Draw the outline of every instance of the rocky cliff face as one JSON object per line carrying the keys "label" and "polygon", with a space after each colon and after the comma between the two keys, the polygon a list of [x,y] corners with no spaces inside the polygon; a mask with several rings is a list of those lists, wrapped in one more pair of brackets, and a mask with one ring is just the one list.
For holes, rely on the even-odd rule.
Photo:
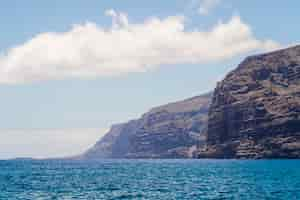
{"label": "rocky cliff face", "polygon": [[129,139],[135,135],[140,123],[138,120],[134,120],[127,123],[115,125],[112,126],[108,133],[107,133],[90,149],[86,151],[83,155],[79,156],[80,159],[89,159],[112,158],[123,158],[129,153],[130,147],[130,143]]}
{"label": "rocky cliff face", "polygon": [[114,158],[190,158],[194,157],[205,158],[300,158],[300,46],[294,47],[266,54],[248,57],[239,65],[237,69],[228,74],[225,79],[218,84],[213,95],[208,94],[154,108],[140,118],[127,123],[114,126],[95,146],[79,157],[85,159]]}
{"label": "rocky cliff face", "polygon": [[239,65],[237,69],[227,75],[223,81],[219,83],[214,93],[209,113],[207,140],[207,147],[200,150],[199,157],[234,158],[300,158],[300,46],[295,47],[274,52],[267,54],[249,57]]}
{"label": "rocky cliff face", "polygon": [[127,123],[113,126],[109,132],[95,145],[80,157],[82,159],[119,158],[186,158],[195,157],[194,154],[200,144],[201,146],[206,139],[205,134],[207,127],[207,118],[208,110],[212,94],[211,93],[178,102],[169,104],[155,108],[143,115],[140,119],[131,121]]}

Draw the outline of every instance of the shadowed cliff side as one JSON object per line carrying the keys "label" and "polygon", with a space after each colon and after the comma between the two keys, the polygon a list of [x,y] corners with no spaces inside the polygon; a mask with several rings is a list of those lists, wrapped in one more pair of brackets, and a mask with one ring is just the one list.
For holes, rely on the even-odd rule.
{"label": "shadowed cliff side", "polygon": [[182,101],[169,104],[155,108],[146,113],[140,118],[127,123],[114,126],[95,146],[79,157],[83,159],[118,158],[240,158],[300,158],[300,46],[294,47],[260,55],[248,57],[239,65],[237,69],[228,74],[225,79],[218,84],[212,97],[211,93],[199,96]]}
{"label": "shadowed cliff side", "polygon": [[248,57],[245,61],[240,64],[237,69],[228,74],[224,80],[220,82],[214,92],[209,114],[208,126],[207,147],[200,150],[199,157],[222,158],[300,158],[300,46],[294,47],[262,55]]}
{"label": "shadowed cliff side", "polygon": [[205,132],[207,129],[207,117],[210,101],[212,94],[208,93],[200,96],[154,108],[147,112],[139,119],[131,121],[127,123],[112,126],[110,131],[88,151],[78,157],[80,159],[122,158],[190,158],[195,157],[195,153],[199,145],[202,145],[206,141]]}

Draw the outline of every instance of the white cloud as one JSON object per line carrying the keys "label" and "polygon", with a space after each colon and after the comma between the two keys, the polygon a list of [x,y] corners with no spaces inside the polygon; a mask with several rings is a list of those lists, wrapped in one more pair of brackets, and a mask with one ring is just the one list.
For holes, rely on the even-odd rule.
{"label": "white cloud", "polygon": [[221,0],[201,0],[200,2],[199,13],[203,15],[205,15],[209,14],[209,12],[219,4]]}
{"label": "white cloud", "polygon": [[1,136],[0,145],[0,159],[8,159],[18,157],[48,158],[50,157],[54,158],[71,156],[80,154],[96,143],[107,131],[107,129],[98,129],[92,128],[90,129],[26,129],[22,130],[20,129],[16,129],[0,130],[0,138]]}
{"label": "white cloud", "polygon": [[139,24],[129,23],[126,13],[118,13],[113,10],[109,10],[105,13],[113,18],[113,23],[111,28],[106,29],[94,23],[90,22],[79,25],[74,25],[69,31],[60,33],[56,32],[51,32],[39,34],[30,40],[22,44],[8,50],[0,58],[0,83],[10,84],[28,82],[47,80],[53,80],[69,78],[92,78],[104,76],[114,76],[134,72],[143,72],[167,64],[177,64],[194,63],[199,64],[214,61],[219,61],[256,50],[268,50],[279,46],[274,42],[269,40],[259,40],[254,37],[250,27],[246,24],[237,16],[232,17],[227,23],[219,23],[213,27],[210,31],[189,31],[185,29],[184,16],[171,16],[163,19],[155,18],[150,18]]}
{"label": "white cloud", "polygon": [[125,27],[129,25],[128,18],[126,13],[121,13],[123,12],[117,13],[115,10],[111,9],[110,9],[105,11],[105,15],[108,16],[112,17],[112,27],[114,28]]}

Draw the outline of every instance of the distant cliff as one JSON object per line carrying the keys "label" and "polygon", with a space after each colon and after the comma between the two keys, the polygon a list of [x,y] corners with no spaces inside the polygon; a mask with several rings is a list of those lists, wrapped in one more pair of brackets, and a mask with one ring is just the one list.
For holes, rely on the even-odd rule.
{"label": "distant cliff", "polygon": [[215,89],[209,113],[207,140],[207,147],[200,150],[199,157],[222,158],[300,158],[300,46],[294,47],[262,55],[248,57],[245,61],[240,64],[237,69],[228,74],[224,80],[218,84],[217,88]]}
{"label": "distant cliff", "polygon": [[78,158],[83,159],[119,158],[190,158],[194,157],[199,145],[201,145],[206,141],[205,132],[207,128],[207,115],[212,94],[210,93],[182,101],[169,104],[155,108],[146,113],[139,119],[131,121],[127,123],[112,126],[110,131],[90,149]]}

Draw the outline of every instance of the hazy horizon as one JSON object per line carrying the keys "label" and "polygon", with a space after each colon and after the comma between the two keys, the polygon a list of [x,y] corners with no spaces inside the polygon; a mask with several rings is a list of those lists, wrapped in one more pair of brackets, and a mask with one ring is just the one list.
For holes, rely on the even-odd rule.
{"label": "hazy horizon", "polygon": [[108,130],[107,129],[93,128],[89,128],[71,129],[65,128],[67,129],[4,129],[0,130],[0,134],[2,135],[0,142],[1,151],[0,154],[0,159],[28,158],[40,159],[51,158],[64,158],[81,154],[96,143]]}

